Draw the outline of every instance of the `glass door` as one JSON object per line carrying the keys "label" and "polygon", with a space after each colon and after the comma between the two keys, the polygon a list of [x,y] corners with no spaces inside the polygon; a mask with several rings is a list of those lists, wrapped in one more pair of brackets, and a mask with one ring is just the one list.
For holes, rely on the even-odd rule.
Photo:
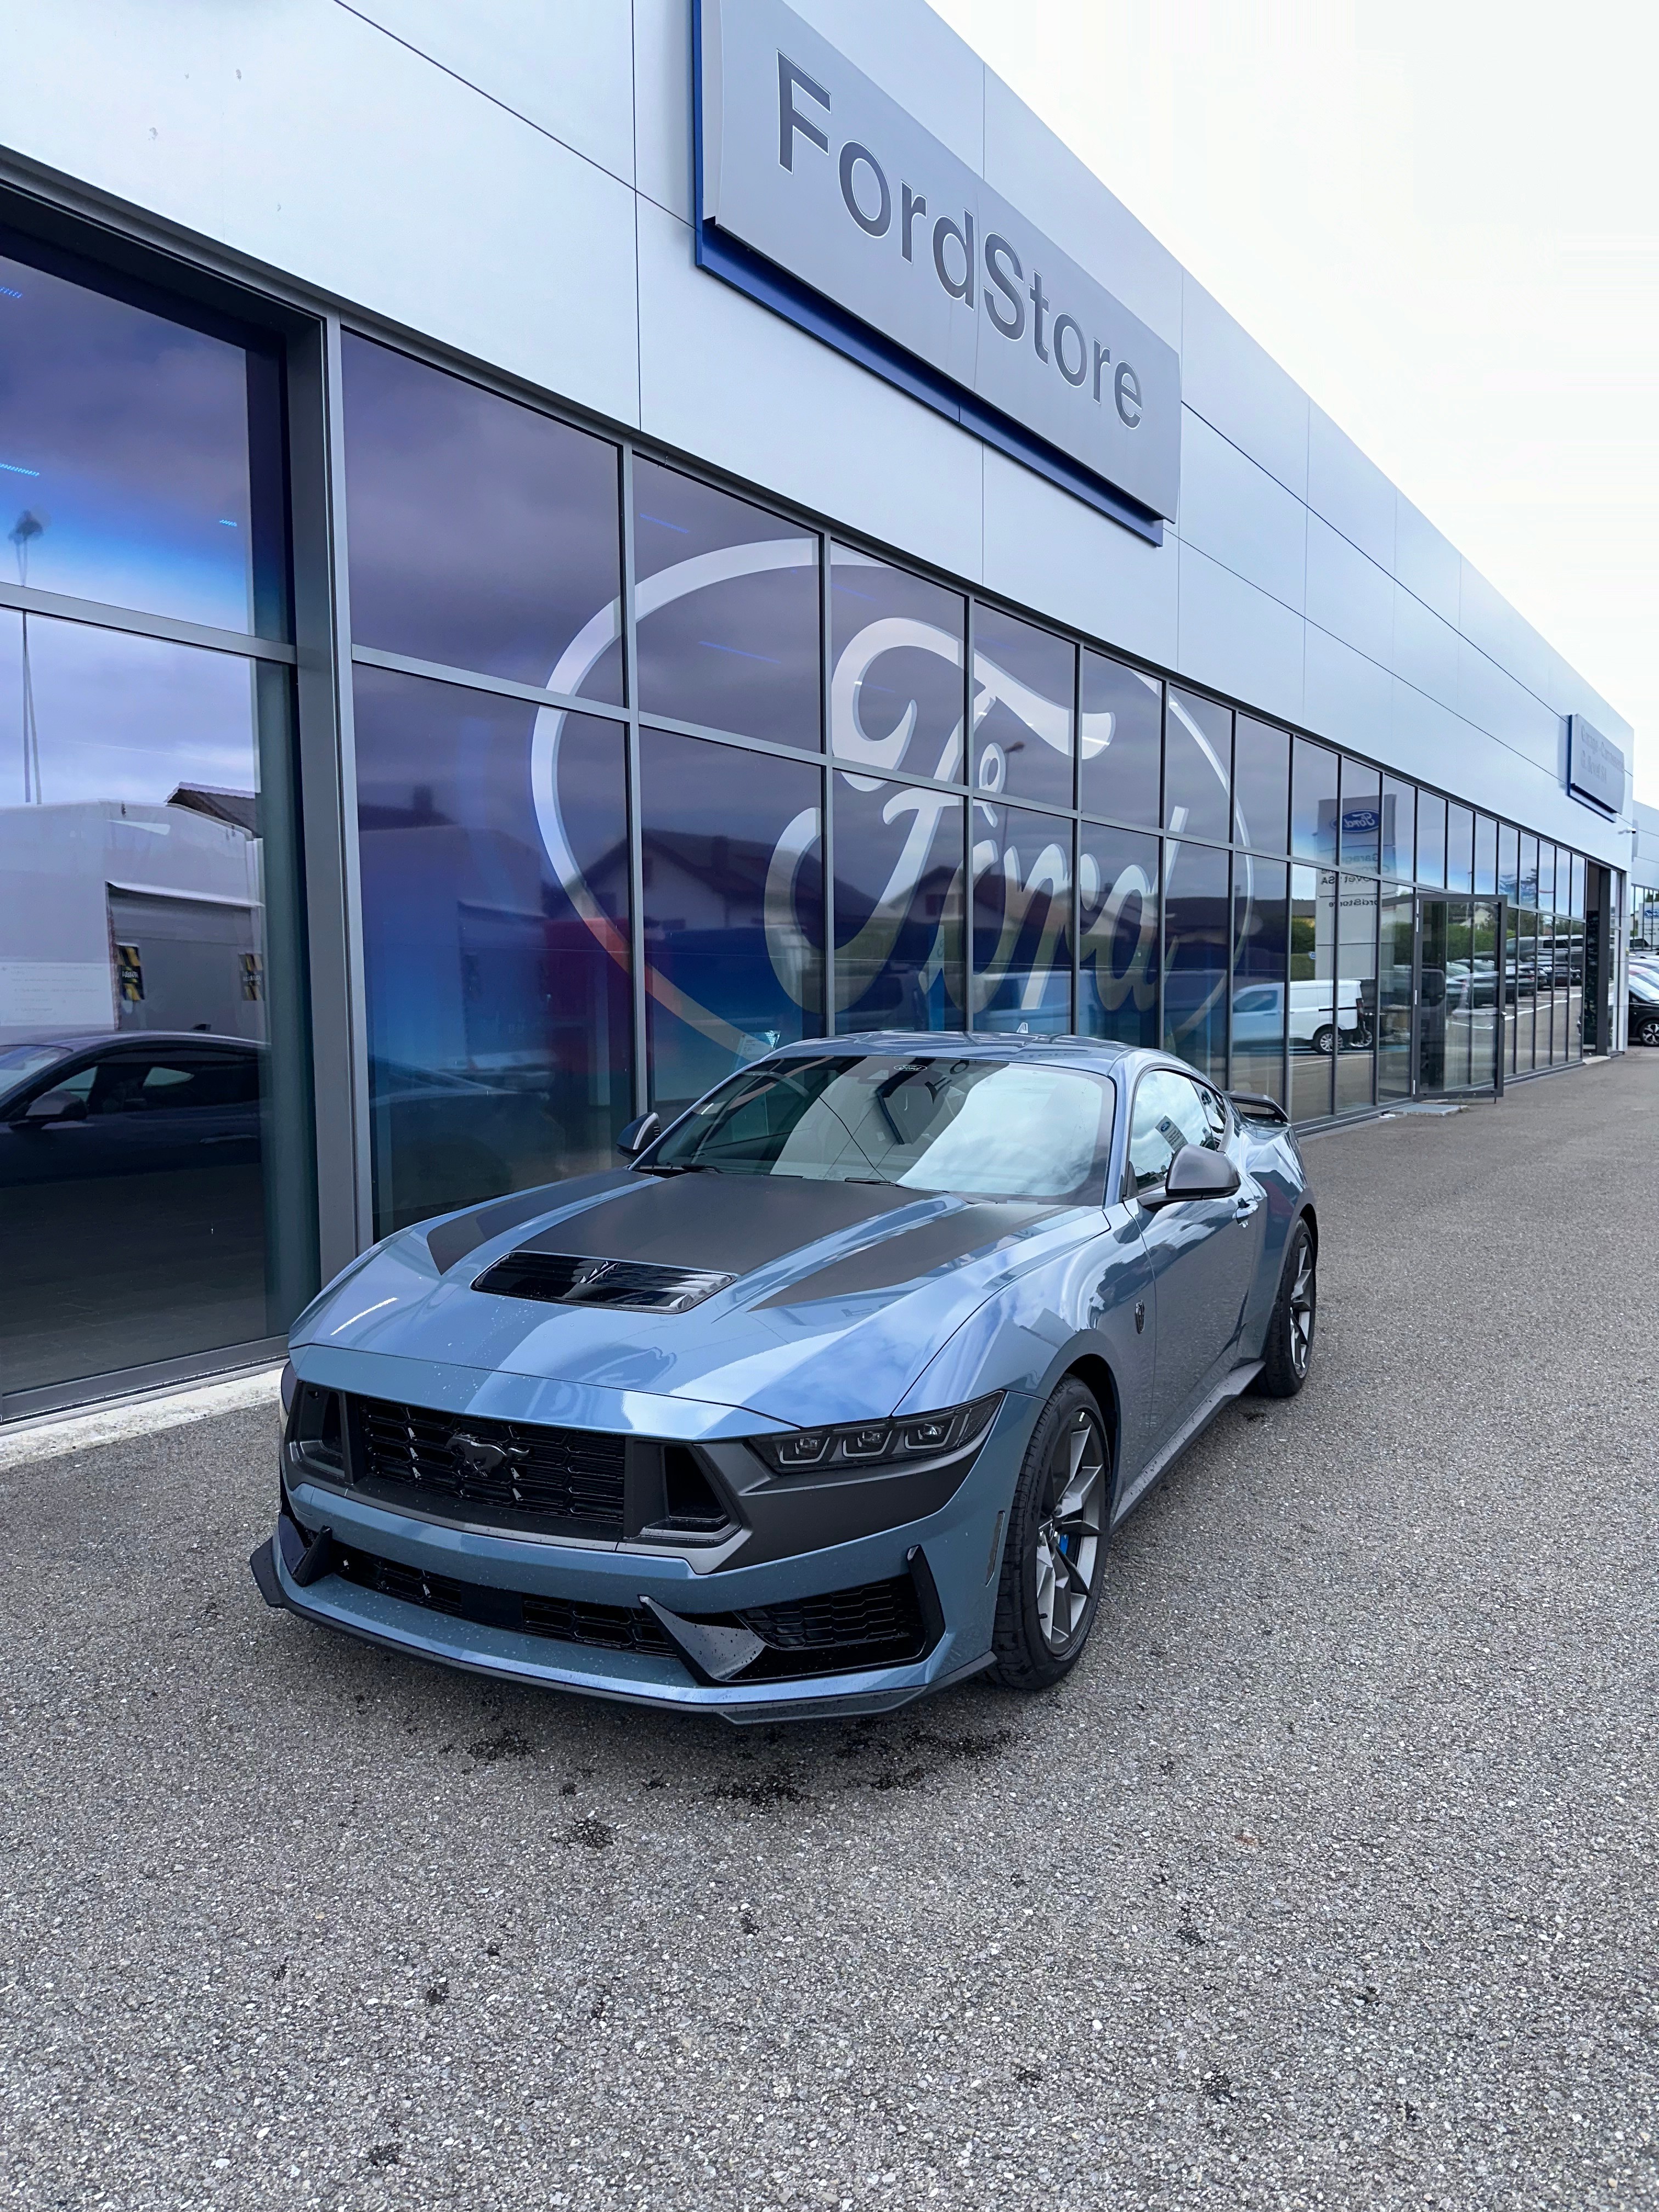
{"label": "glass door", "polygon": [[1418,902],[1416,983],[1416,1092],[1420,1096],[1439,1096],[1447,1088],[1447,1057],[1449,900],[1426,896]]}
{"label": "glass door", "polygon": [[[1416,900],[1415,965],[1413,979],[1415,1024],[1415,1092],[1420,1097],[1499,1087],[1498,1053],[1505,1035],[1500,1012],[1507,989],[1504,958],[1506,902],[1422,896]],[[1390,961],[1390,923],[1385,905],[1382,963],[1386,980]],[[1393,926],[1403,934],[1402,916]]]}

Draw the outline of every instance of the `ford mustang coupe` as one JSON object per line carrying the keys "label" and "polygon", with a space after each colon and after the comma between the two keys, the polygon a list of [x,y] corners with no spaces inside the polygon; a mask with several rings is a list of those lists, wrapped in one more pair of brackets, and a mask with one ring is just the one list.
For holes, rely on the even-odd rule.
{"label": "ford mustang coupe", "polygon": [[353,1264],[302,1314],[291,1335],[276,1531],[251,1562],[269,1603],[392,1649],[501,1677],[746,1720],[883,1710],[986,1668],[1018,1689],[1053,1684],[1077,1662],[1097,1611],[1109,1533],[1218,1410],[1245,1389],[1289,1397],[1305,1380],[1315,1330],[1317,1223],[1296,1139],[1271,1100],[1223,1093],[1171,1057],[1085,1039],[903,1034],[811,1042],[775,1051],[727,1079],[664,1130],[650,1115],[623,1134],[626,1167],[515,1194],[398,1232]]}

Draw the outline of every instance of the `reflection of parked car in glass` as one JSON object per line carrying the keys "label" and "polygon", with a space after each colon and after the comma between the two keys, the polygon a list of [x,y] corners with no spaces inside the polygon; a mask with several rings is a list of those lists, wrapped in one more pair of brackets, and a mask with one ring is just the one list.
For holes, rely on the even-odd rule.
{"label": "reflection of parked car in glass", "polygon": [[1633,963],[1628,981],[1629,1038],[1632,1044],[1650,1047],[1659,1046],[1659,976],[1638,971]]}
{"label": "reflection of parked car in glass", "polygon": [[1337,982],[1335,1016],[1333,1019],[1330,982],[1321,981],[1297,981],[1290,982],[1288,1024],[1285,1012],[1285,986],[1275,982],[1244,984],[1236,989],[1232,1003],[1234,1046],[1256,1048],[1274,1045],[1289,1032],[1291,1050],[1329,1054],[1335,1048],[1339,1029],[1344,1043],[1362,1044],[1369,1041],[1373,1024],[1372,1008],[1376,987],[1369,981],[1346,980]]}

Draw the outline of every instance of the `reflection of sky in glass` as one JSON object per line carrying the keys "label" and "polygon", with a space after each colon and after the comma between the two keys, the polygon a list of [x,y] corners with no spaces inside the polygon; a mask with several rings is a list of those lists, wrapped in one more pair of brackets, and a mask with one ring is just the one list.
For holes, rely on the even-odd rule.
{"label": "reflection of sky in glass", "polygon": [[[96,799],[161,805],[182,782],[246,793],[257,790],[252,665],[239,657],[31,615],[27,634],[43,801],[49,805]],[[0,806],[22,805],[22,617],[0,612]]]}
{"label": "reflection of sky in glass", "polygon": [[[361,644],[544,685],[571,640],[617,598],[620,520],[617,448],[605,442],[364,339],[345,340],[349,558],[353,635]],[[605,652],[580,688],[587,696],[621,700],[619,653]]]}
{"label": "reflection of sky in glass", "polygon": [[1162,687],[1157,681],[1104,656],[1085,650],[1081,674],[1084,738],[1080,774],[1080,801],[1085,811],[1107,815],[1124,823],[1156,826],[1159,819]]}
{"label": "reflection of sky in glass", "polygon": [[19,581],[20,549],[10,538],[27,514],[44,526],[27,544],[27,580],[31,586],[236,629],[250,627],[251,527],[246,363],[239,348],[0,256],[0,575]]}
{"label": "reflection of sky in glass", "polygon": [[639,683],[642,707],[675,719],[809,748],[820,743],[818,582],[816,540],[794,526],[749,503],[641,459],[634,473]]}

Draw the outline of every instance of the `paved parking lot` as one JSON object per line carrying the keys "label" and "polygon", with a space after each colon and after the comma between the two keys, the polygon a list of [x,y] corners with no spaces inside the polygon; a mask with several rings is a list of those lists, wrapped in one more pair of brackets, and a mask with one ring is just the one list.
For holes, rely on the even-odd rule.
{"label": "paved parking lot", "polygon": [[0,1473],[0,2202],[38,2208],[685,2206],[1605,2206],[1659,2203],[1659,1958],[1655,1825],[1659,1366],[1635,1316],[1659,1243],[1659,1054],[1528,1085],[1500,1107],[1364,1126],[1310,1146],[1324,1220],[1322,1331],[1314,1381],[1291,1406],[1232,1409],[1120,1535],[1108,1600],[1087,1660],[1059,1695],[1030,1702],[979,1685],[872,1723],[738,1731],[520,1692],[398,1661],[267,1613],[244,1564],[269,1523],[276,1422],[265,1407]]}

